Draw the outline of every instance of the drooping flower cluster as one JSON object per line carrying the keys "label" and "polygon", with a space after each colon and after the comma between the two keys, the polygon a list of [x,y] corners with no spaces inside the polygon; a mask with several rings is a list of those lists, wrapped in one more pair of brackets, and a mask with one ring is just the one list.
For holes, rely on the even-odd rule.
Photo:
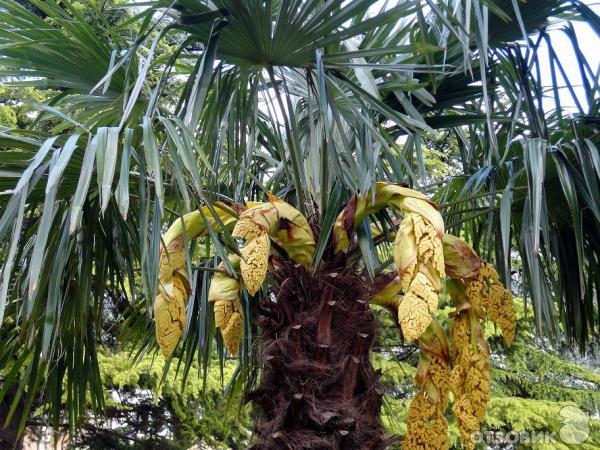
{"label": "drooping flower cluster", "polygon": [[415,382],[418,390],[409,407],[407,429],[403,442],[403,448],[409,450],[436,450],[448,448],[448,426],[445,416],[447,406],[450,383],[450,372],[447,345],[444,330],[435,319],[419,339],[419,345],[422,351],[419,360]]}
{"label": "drooping flower cluster", "polygon": [[[444,262],[446,274],[450,277],[447,283],[447,290],[456,305],[456,310],[453,314],[451,333],[451,349],[449,357],[453,367],[447,383],[434,382],[433,378],[429,379],[430,384],[417,395],[410,406],[408,430],[404,440],[404,449],[447,448],[447,441],[436,434],[434,428],[446,430],[443,415],[445,404],[441,411],[435,411],[431,393],[440,392],[432,388],[432,384],[449,387],[453,394],[453,410],[465,448],[474,449],[473,433],[479,430],[480,424],[485,417],[490,394],[489,351],[480,322],[489,316],[499,325],[508,344],[512,343],[515,327],[515,317],[510,292],[503,287],[494,268],[481,260],[469,245],[460,239],[449,235],[444,235]],[[440,352],[436,350],[434,335],[428,326],[428,331],[419,336],[418,342],[423,354],[439,356]],[[413,275],[417,266],[408,258],[404,260],[396,258],[400,276]],[[410,240],[397,243],[396,249],[405,255],[415,254],[414,245]],[[409,292],[399,299],[400,311],[407,300],[413,302]],[[398,235],[406,235],[408,226],[401,224]],[[414,313],[417,309],[413,303],[405,307]],[[428,258],[427,269],[431,267],[432,258]],[[423,370],[418,370],[417,378],[422,377]],[[417,283],[418,289],[422,292],[423,286]],[[412,283],[416,282],[419,276],[414,276]],[[421,300],[428,298],[421,295]]]}
{"label": "drooping flower cluster", "polygon": [[502,285],[497,272],[494,267],[489,264],[484,262],[480,269],[477,281],[467,281],[466,286],[466,294],[469,301],[479,298],[479,303],[486,311],[488,316],[499,326],[506,344],[511,346],[516,330],[516,314],[511,292]]}
{"label": "drooping flower cluster", "polygon": [[404,437],[403,448],[413,450],[436,450],[448,448],[448,425],[444,415],[439,412],[439,406],[424,392],[419,392],[412,400],[408,410],[407,431]]}
{"label": "drooping flower cluster", "polygon": [[370,296],[372,302],[392,309],[397,308],[398,320],[405,339],[409,341],[416,340],[421,348],[421,355],[416,382],[420,390],[413,400],[409,409],[408,430],[404,438],[403,449],[447,449],[447,423],[444,415],[447,405],[449,385],[449,364],[448,347],[443,329],[433,317],[438,306],[438,298],[445,272],[443,241],[444,229],[442,217],[434,204],[422,194],[402,186],[389,183],[377,183],[373,193],[355,196],[338,216],[333,231],[334,251],[339,252],[350,247],[352,234],[367,216],[387,207],[393,207],[404,215],[394,240],[394,260],[398,275],[394,279],[387,276],[379,277],[382,281],[377,291]]}
{"label": "drooping flower cluster", "polygon": [[451,334],[451,352],[454,364],[451,374],[451,387],[454,397],[453,412],[457,421],[463,444],[469,450],[474,448],[473,433],[479,430],[480,424],[485,417],[489,398],[490,377],[489,370],[489,351],[478,322],[470,310],[461,311],[453,320]]}
{"label": "drooping flower cluster", "polygon": [[[216,273],[211,281],[208,297],[208,302],[214,302],[215,323],[221,332],[225,346],[231,354],[237,354],[243,333],[243,313],[242,306],[240,302],[240,286],[237,279],[229,275],[223,262],[216,268],[220,271]],[[240,268],[240,258],[235,255],[231,255],[228,260],[234,270]]]}
{"label": "drooping flower cluster", "polygon": [[270,250],[270,240],[268,235],[264,233],[246,242],[246,245],[242,248],[241,253],[240,269],[247,289],[250,295],[254,295],[260,288],[266,277],[268,266],[268,262]]}
{"label": "drooping flower cluster", "polygon": [[173,277],[170,295],[164,291],[158,293],[154,303],[154,314],[156,326],[156,338],[162,352],[165,357],[169,357],[173,352],[183,332],[185,325],[185,303],[189,294],[189,287],[182,275],[178,274]]}
{"label": "drooping flower cluster", "polygon": [[394,241],[394,259],[404,293],[404,296],[398,307],[398,319],[405,339],[409,341],[415,340],[423,333],[430,323],[438,303],[438,296],[444,274],[443,240],[444,228],[442,217],[434,204],[424,195],[411,189],[392,183],[376,183],[374,191],[365,195],[358,195],[353,198],[338,216],[333,229],[334,249],[336,253],[349,248],[352,234],[366,217],[384,208],[392,207],[405,214]]}
{"label": "drooping flower cluster", "polygon": [[160,248],[158,291],[153,307],[155,319],[156,337],[162,353],[167,358],[172,355],[183,333],[185,325],[185,304],[191,292],[188,280],[184,242],[207,234],[209,226],[217,231],[221,226],[229,227],[235,222],[235,212],[223,204],[216,204],[211,207],[204,207],[200,210],[189,213],[173,223],[163,236],[162,240],[166,246]]}
{"label": "drooping flower cluster", "polygon": [[501,327],[506,344],[511,345],[515,330],[515,313],[510,292],[503,287],[494,268],[480,259],[471,247],[459,238],[448,236],[444,243],[447,273],[451,278],[446,282],[448,292],[457,309],[453,314],[451,333],[451,354],[453,365],[451,376],[451,389],[454,395],[453,410],[465,448],[470,449],[474,448],[473,433],[479,430],[480,423],[485,418],[489,394],[490,377],[489,370],[489,349],[480,322],[489,316]]}
{"label": "drooping flower cluster", "polygon": [[240,217],[232,232],[233,237],[243,239],[245,243],[241,250],[241,258],[240,267],[243,280],[250,295],[254,295],[260,288],[266,277],[271,246],[271,240],[286,251],[288,256],[294,261],[307,266],[312,264],[315,243],[313,234],[308,223],[302,214],[290,205],[277,197],[270,195],[269,202],[257,204],[246,210]]}
{"label": "drooping flower cluster", "polygon": [[405,338],[410,341],[418,338],[425,330],[431,321],[438,305],[438,296],[444,271],[443,247],[440,232],[425,218],[417,213],[408,213],[401,223],[394,244],[394,258],[399,275],[401,279],[405,295],[398,309],[398,317]]}
{"label": "drooping flower cluster", "polygon": [[459,238],[449,235],[444,235],[444,254],[446,258],[446,269],[449,277],[464,282],[464,294],[468,303],[478,319],[482,320],[489,317],[499,326],[507,345],[511,345],[514,338],[516,326],[516,314],[511,292],[503,286],[494,267],[477,256],[474,250],[465,242]]}

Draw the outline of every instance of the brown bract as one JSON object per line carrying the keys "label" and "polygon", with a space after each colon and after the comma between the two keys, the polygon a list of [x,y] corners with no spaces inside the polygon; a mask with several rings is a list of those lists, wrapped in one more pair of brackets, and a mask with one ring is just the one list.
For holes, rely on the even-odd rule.
{"label": "brown bract", "polygon": [[464,280],[477,278],[482,261],[470,245],[463,240],[455,236],[449,234],[445,234],[443,240],[443,247],[445,268],[446,274],[450,277]]}

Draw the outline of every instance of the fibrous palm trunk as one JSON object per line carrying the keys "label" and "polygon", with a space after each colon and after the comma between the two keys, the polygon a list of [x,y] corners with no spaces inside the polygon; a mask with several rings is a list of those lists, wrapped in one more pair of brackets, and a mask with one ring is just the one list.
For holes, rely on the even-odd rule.
{"label": "fibrous palm trunk", "polygon": [[273,274],[272,294],[261,303],[262,315],[260,322],[262,333],[260,341],[263,369],[260,386],[247,397],[262,410],[262,418],[256,426],[257,441],[253,449],[382,449],[395,439],[385,439],[379,417],[382,401],[382,391],[379,380],[380,372],[375,370],[370,363],[369,354],[375,335],[376,324],[367,301],[366,281],[343,256],[311,273],[302,266],[286,261],[275,261],[276,269]]}

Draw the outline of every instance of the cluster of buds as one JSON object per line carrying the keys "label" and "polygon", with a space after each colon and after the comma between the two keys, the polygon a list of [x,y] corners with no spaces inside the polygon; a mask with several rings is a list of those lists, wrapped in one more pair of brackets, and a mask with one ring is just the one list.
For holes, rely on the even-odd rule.
{"label": "cluster of buds", "polygon": [[516,327],[516,314],[511,292],[503,286],[499,279],[498,274],[494,267],[483,261],[476,279],[466,281],[466,296],[468,301],[477,306],[479,310],[484,309],[486,315],[490,317],[499,327],[503,336],[505,343],[510,346],[514,338]]}
{"label": "cluster of buds", "polygon": [[480,325],[472,312],[463,311],[454,317],[451,330],[452,356],[454,366],[451,373],[451,381],[450,385],[454,396],[453,412],[457,422],[463,444],[469,450],[475,448],[472,439],[473,433],[479,430],[480,424],[485,417],[490,394],[489,350]]}
{"label": "cluster of buds", "polygon": [[154,304],[154,312],[156,332],[156,338],[162,352],[165,357],[170,357],[181,337],[185,326],[185,304],[189,295],[190,289],[188,281],[186,277],[178,273],[172,277],[171,284],[170,295],[163,291],[157,294]]}
{"label": "cluster of buds", "polygon": [[407,429],[403,442],[403,448],[407,449],[430,450],[436,450],[448,448],[448,425],[444,415],[447,407],[450,382],[449,349],[444,329],[438,321],[433,319],[425,331],[419,338],[417,342],[421,350],[415,381],[418,390],[409,407]]}

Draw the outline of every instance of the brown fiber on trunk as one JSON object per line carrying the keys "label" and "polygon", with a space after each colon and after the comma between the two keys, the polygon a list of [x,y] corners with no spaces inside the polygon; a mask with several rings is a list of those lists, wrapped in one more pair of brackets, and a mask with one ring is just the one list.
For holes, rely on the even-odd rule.
{"label": "brown fiber on trunk", "polygon": [[369,359],[369,353],[375,337],[376,324],[368,304],[366,282],[344,258],[336,258],[336,263],[325,263],[314,275],[301,266],[284,261],[275,262],[278,269],[273,272],[272,294],[262,301],[263,315],[258,323],[263,330],[259,343],[264,364],[260,386],[246,397],[261,409],[262,416],[256,427],[257,442],[252,448],[259,450],[276,449],[384,449],[396,438],[386,439],[379,418],[382,401],[382,390],[379,380],[380,372],[373,369]]}

